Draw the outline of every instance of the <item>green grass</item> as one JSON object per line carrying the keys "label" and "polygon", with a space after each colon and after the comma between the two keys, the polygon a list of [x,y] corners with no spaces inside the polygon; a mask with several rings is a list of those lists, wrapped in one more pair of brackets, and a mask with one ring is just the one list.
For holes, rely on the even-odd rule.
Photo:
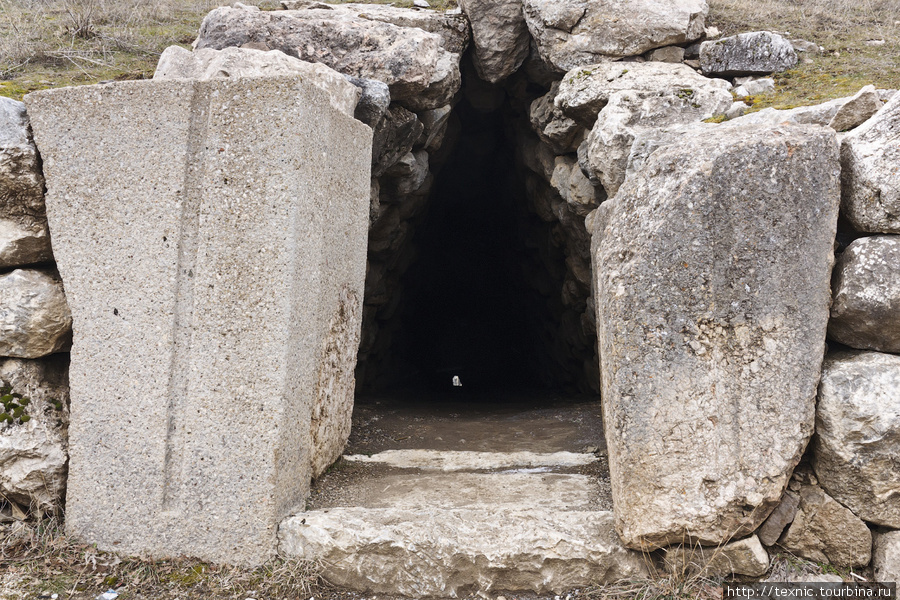
{"label": "green grass", "polygon": [[107,80],[140,79],[152,76],[159,55],[168,45],[177,44],[187,46],[195,37],[202,17],[216,4],[209,0],[0,0],[0,94],[18,99],[24,94],[38,89],[94,83]]}
{"label": "green grass", "polygon": [[[803,58],[794,69],[774,75],[776,86],[774,93],[752,97],[753,110],[769,107],[784,108],[816,104],[835,98],[852,95],[865,85],[872,84],[879,88],[900,89],[900,0],[756,0],[751,3],[744,0],[711,0],[707,24],[718,27],[723,35],[765,29],[780,33],[790,38],[801,38],[815,43],[824,48],[824,53]],[[870,40],[885,40],[882,46],[872,46],[865,43]]]}

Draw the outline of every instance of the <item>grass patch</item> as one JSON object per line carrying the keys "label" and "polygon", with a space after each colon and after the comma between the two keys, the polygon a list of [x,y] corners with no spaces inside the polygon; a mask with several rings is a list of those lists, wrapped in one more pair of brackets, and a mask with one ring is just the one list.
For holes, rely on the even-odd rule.
{"label": "grass patch", "polygon": [[[900,0],[758,0],[750,3],[739,0],[710,0],[710,11],[706,24],[718,27],[724,35],[764,29],[778,32],[790,38],[801,38],[815,43],[825,49],[821,54],[809,56],[800,52],[801,61],[794,69],[774,75],[776,86],[774,92],[753,97],[751,110],[772,107],[781,109],[816,104],[835,98],[852,95],[865,85],[872,84],[879,88],[900,89]],[[883,45],[871,45],[866,42],[883,39]]]}
{"label": "grass patch", "polygon": [[177,44],[188,47],[195,37],[203,17],[219,3],[214,0],[0,0],[0,94],[17,99],[31,91],[63,86],[88,84],[111,80],[140,79],[152,76],[159,56],[166,47]]}
{"label": "grass patch", "polygon": [[10,525],[0,525],[0,600],[58,594],[60,599],[91,600],[111,588],[118,592],[120,600],[206,599],[210,598],[240,600],[250,597],[305,600],[329,588],[320,578],[318,566],[310,561],[275,559],[256,569],[216,565],[189,558],[155,561],[123,558],[74,541],[65,535],[58,519],[46,519],[39,522],[17,522]]}
{"label": "grass patch", "polygon": [[[197,35],[202,20],[209,11],[221,5],[232,4],[229,0],[0,0],[0,95],[20,100],[27,93],[43,89],[129,79],[152,78],[160,53],[171,44],[188,48]],[[243,0],[244,4],[258,6],[264,10],[280,9],[279,0]],[[442,10],[456,7],[456,0],[432,0],[433,7]],[[412,0],[372,0],[376,3],[412,7]]]}

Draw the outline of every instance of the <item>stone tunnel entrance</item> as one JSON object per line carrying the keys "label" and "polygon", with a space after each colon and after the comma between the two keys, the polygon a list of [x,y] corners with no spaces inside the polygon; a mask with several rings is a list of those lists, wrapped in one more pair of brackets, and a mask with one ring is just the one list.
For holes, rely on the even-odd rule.
{"label": "stone tunnel entrance", "polygon": [[[550,190],[523,165],[521,143],[530,133],[528,105],[547,90],[523,80],[493,87],[477,79],[473,69],[464,69],[462,98],[452,111],[443,145],[429,156],[430,178],[422,187],[429,190],[419,212],[406,222],[405,239],[389,260],[400,264],[382,283],[371,280],[383,275],[371,265],[384,262],[370,239],[366,308],[357,380],[357,396],[390,390],[411,390],[434,393],[453,392],[461,396],[540,390],[596,395],[595,344],[592,323],[583,325],[581,317],[588,307],[586,286],[572,294],[573,278],[567,274],[567,255],[573,253],[561,223],[541,217],[540,204]],[[398,200],[390,197],[390,175],[381,179],[381,205],[395,206]],[[587,244],[581,244],[579,260],[588,263]],[[377,307],[370,301],[375,294],[382,296]],[[453,389],[453,378],[458,376],[461,389]],[[377,223],[369,235],[379,236]]]}

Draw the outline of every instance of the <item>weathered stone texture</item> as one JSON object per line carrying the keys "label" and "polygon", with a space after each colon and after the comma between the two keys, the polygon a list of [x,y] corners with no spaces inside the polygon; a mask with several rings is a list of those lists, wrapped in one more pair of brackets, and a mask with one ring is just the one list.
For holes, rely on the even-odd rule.
{"label": "weathered stone texture", "polygon": [[769,565],[769,557],[756,535],[751,537],[724,544],[714,548],[675,546],[665,549],[664,562],[666,570],[678,574],[698,574],[715,577],[724,577],[736,574],[757,577],[765,574]]}
{"label": "weathered stone texture", "polygon": [[531,39],[523,13],[522,0],[461,0],[459,4],[471,23],[474,48],[474,66],[480,78],[491,83],[496,83],[506,78],[517,70],[529,55]]}
{"label": "weathered stone texture", "polygon": [[753,532],[776,506],[812,432],[816,391],[823,352],[830,294],[829,284],[839,196],[837,144],[833,130],[809,126],[786,126],[768,129],[722,125],[690,129],[691,134],[656,148],[626,180],[615,198],[601,205],[595,223],[593,256],[604,408],[617,529],[628,547],[651,548],[691,540],[714,545]]}
{"label": "weathered stone texture", "polygon": [[23,103],[2,96],[0,100],[0,210],[5,218],[28,216],[34,218],[44,218],[43,187],[44,183],[39,163],[39,158],[30,134],[28,118]]}
{"label": "weathered stone texture", "polygon": [[693,109],[692,103],[700,104],[701,108],[697,112],[716,111],[726,94],[730,98],[728,81],[705,78],[686,65],[665,63],[616,63],[590,65],[567,72],[560,85],[554,102],[565,114],[588,127],[593,127],[599,113],[608,103],[612,94],[621,91],[630,91],[642,98],[661,96],[676,99],[672,109]]}
{"label": "weathered stone texture", "polygon": [[39,163],[39,158],[32,139],[24,103],[0,97],[0,269],[51,261],[52,255],[45,214],[43,191],[44,182]]}
{"label": "weathered stone texture", "polygon": [[866,521],[894,528],[900,528],[900,468],[897,464],[897,449],[900,442],[900,396],[896,393],[900,386],[900,357],[873,352],[840,352],[829,356],[825,361],[818,399],[813,460],[819,483],[831,496]]}
{"label": "weathered stone texture", "polygon": [[210,12],[202,22],[197,43],[197,49],[209,48],[220,49],[254,43],[263,45],[309,62],[322,63],[343,74],[382,81],[390,87],[391,99],[412,110],[426,110],[446,105],[460,88],[459,55],[443,49],[441,36],[413,27],[402,27],[336,10],[312,9],[293,11],[253,11],[235,8],[221,7]]}
{"label": "weathered stone texture", "polygon": [[780,545],[798,556],[839,567],[856,567],[868,565],[871,557],[872,535],[867,526],[849,510],[827,494],[818,485],[804,485],[799,492],[800,498],[798,512],[793,522],[780,540]]}
{"label": "weathered stone texture", "polygon": [[641,91],[621,91],[610,94],[607,105],[601,110],[588,138],[587,157],[586,165],[591,175],[599,181],[610,196],[615,195],[625,178],[628,161],[635,138],[641,131],[651,128],[696,122],[724,113],[732,105],[732,95],[722,86],[710,84],[697,89],[682,87],[675,92],[670,85],[657,92]]}
{"label": "weathered stone texture", "polygon": [[857,127],[873,116],[883,105],[874,86],[868,84],[841,106],[828,125],[837,131],[844,131]]}
{"label": "weathered stone texture", "polygon": [[895,582],[900,581],[900,531],[889,531],[887,532],[873,534],[873,546],[872,565],[876,581],[883,582]]}
{"label": "weathered stone texture", "polygon": [[303,61],[276,50],[264,51],[254,49],[229,47],[219,50],[204,48],[191,52],[178,46],[170,46],[161,55],[153,79],[176,79],[181,78],[203,80],[214,78],[293,76],[307,80],[324,91],[333,107],[349,116],[353,116],[361,94],[360,89],[334,70],[322,64]]}
{"label": "weathered stone texture", "polygon": [[54,272],[32,269],[19,269],[0,276],[0,357],[37,358],[65,349],[71,340],[72,319],[62,284]]}
{"label": "weathered stone texture", "polygon": [[25,413],[30,418],[25,422],[0,424],[0,494],[27,508],[32,507],[48,510],[59,508],[66,485],[68,406],[68,355],[61,354],[37,360],[7,359],[0,361],[0,385],[10,386],[12,392],[21,394],[30,400]]}
{"label": "weathered stone texture", "polygon": [[799,502],[799,495],[792,491],[785,491],[780,503],[772,512],[757,532],[760,542],[766,546],[773,546],[778,540],[787,526],[791,524],[797,513]]}
{"label": "weathered stone texture", "polygon": [[460,55],[467,49],[470,41],[470,28],[468,19],[458,11],[442,11],[400,8],[395,6],[366,3],[349,3],[337,5],[319,4],[307,8],[326,8],[335,11],[349,13],[363,19],[387,23],[406,28],[417,28],[438,35],[441,39],[442,47],[449,52]]}
{"label": "weathered stone texture", "polygon": [[868,232],[900,233],[900,159],[900,94],[895,94],[874,116],[844,137],[841,146],[842,178],[842,212],[857,230]]}
{"label": "weathered stone texture", "polygon": [[740,34],[701,44],[700,51],[700,67],[704,74],[714,76],[725,76],[767,74],[786,70],[796,65],[798,59],[791,43],[778,34],[764,31]]}
{"label": "weathered stone texture", "polygon": [[540,54],[541,59],[560,72],[609,59],[638,55],[652,49],[696,40],[704,33],[704,22],[708,9],[707,0],[629,0],[623,1],[603,0],[592,2],[577,0],[524,0],[524,7],[526,22]]}
{"label": "weathered stone texture", "polygon": [[553,82],[550,90],[544,95],[531,102],[529,114],[532,128],[544,144],[548,145],[556,154],[565,154],[577,149],[584,139],[584,127],[565,115],[554,103],[561,82]]}
{"label": "weathered stone texture", "polygon": [[274,556],[278,521],[303,503],[314,464],[322,465],[322,452],[333,454],[332,440],[315,446],[311,412],[329,385],[346,395],[347,347],[359,325],[359,314],[340,299],[363,296],[371,129],[333,108],[324,91],[295,77],[132,82],[45,91],[29,95],[27,101],[48,182],[48,210],[59,265],[77,324],[70,374],[72,403],[66,525],[71,534],[106,549],[157,556],[190,555],[212,560],[256,564]]}
{"label": "weathered stone texture", "polygon": [[497,590],[528,590],[540,593],[559,593],[581,586],[614,582],[646,575],[646,566],[640,554],[624,548],[614,532],[612,513],[601,511],[578,511],[562,512],[544,509],[524,510],[445,509],[436,515],[432,509],[393,508],[373,509],[351,507],[314,511],[297,514],[283,523],[279,531],[280,550],[284,555],[321,561],[324,576],[333,583],[371,592],[400,594],[411,597],[432,596],[450,598],[466,593],[474,581],[485,593]]}
{"label": "weathered stone texture", "polygon": [[833,339],[854,348],[900,353],[900,236],[880,235],[854,240],[838,258],[835,269],[829,336]]}

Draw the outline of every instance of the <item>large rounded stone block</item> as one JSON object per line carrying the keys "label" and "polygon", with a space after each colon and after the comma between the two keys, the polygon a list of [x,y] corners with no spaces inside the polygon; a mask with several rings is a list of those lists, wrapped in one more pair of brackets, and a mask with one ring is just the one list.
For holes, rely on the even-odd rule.
{"label": "large rounded stone block", "polygon": [[648,549],[688,540],[714,545],[752,533],[778,504],[790,476],[812,435],[816,392],[824,349],[839,193],[838,151],[835,131],[817,126],[742,127],[725,125],[686,128],[655,148],[623,183],[615,198],[601,205],[594,220],[593,254],[604,415],[617,527],[627,546]]}
{"label": "large rounded stone block", "polygon": [[10,423],[0,423],[0,494],[15,501],[25,507],[37,507],[45,510],[59,507],[66,485],[68,455],[67,450],[68,404],[68,355],[58,354],[51,357],[36,360],[18,359],[5,359],[0,362],[0,385],[9,387],[11,392],[20,394],[29,400],[23,414],[27,419],[19,418]]}
{"label": "large rounded stone block", "polygon": [[858,239],[851,243],[838,259],[835,266],[833,301],[828,329],[830,338],[854,348],[900,353],[900,236],[874,236]]}
{"label": "large rounded stone block", "polygon": [[588,2],[577,0],[524,0],[524,7],[526,22],[542,59],[552,68],[561,72],[577,67],[606,60],[641,54],[651,49],[688,42],[698,38],[704,33],[704,21],[709,8],[706,0],[599,0]]}
{"label": "large rounded stone block", "polygon": [[19,269],[0,277],[0,356],[24,358],[37,358],[57,352],[64,348],[71,341],[72,319],[61,282],[58,277],[47,272],[33,269]]}
{"label": "large rounded stone block", "polygon": [[341,10],[313,9],[290,11],[255,11],[238,8],[220,7],[208,14],[202,23],[197,42],[197,49],[209,48],[218,49],[252,43],[279,50],[308,62],[322,63],[345,75],[380,80],[389,85],[391,98],[411,110],[425,110],[437,108],[448,103],[460,88],[459,55],[445,50],[441,36],[416,27],[399,26]]}
{"label": "large rounded stone block", "polygon": [[900,93],[895,95],[872,117],[844,137],[841,146],[842,178],[842,212],[856,229],[867,232],[900,233],[900,186],[898,182],[898,165],[900,161]]}
{"label": "large rounded stone block", "polygon": [[900,379],[900,357],[873,352],[841,352],[828,357],[823,368],[816,415],[816,432],[813,459],[820,485],[833,497],[866,521],[894,528],[900,528],[900,467],[897,463],[897,453],[900,446]]}

